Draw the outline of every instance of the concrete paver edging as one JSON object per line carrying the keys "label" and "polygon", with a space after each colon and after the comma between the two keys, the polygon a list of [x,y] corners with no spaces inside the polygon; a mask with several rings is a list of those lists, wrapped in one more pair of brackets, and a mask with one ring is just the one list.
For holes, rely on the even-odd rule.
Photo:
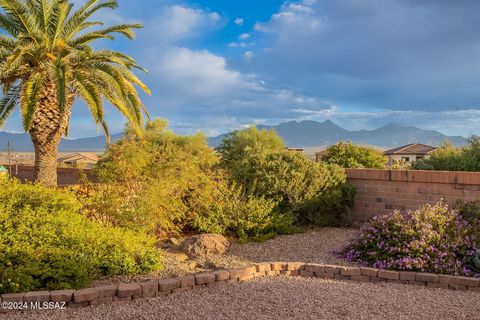
{"label": "concrete paver edging", "polygon": [[[137,283],[126,283],[74,290],[36,291],[25,293],[12,293],[2,294],[0,302],[22,303],[41,302],[52,302],[64,304],[68,307],[80,307],[115,302],[129,301],[133,299],[148,298],[173,294],[204,287],[208,287],[252,279],[258,277],[283,275],[288,276],[314,277],[326,279],[346,280],[364,282],[392,282],[419,285],[429,287],[480,292],[480,279],[460,276],[439,275],[430,273],[383,270],[363,267],[326,265],[312,263],[290,262],[268,262],[266,263],[258,263],[252,266],[226,270],[222,270],[168,279],[151,280]],[[3,308],[0,312],[15,311]]]}

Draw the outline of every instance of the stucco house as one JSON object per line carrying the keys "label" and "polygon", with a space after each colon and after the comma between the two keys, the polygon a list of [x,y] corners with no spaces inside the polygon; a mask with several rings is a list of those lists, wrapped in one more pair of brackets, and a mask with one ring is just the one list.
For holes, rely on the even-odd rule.
{"label": "stucco house", "polygon": [[415,144],[410,144],[391,149],[384,151],[384,155],[388,157],[387,165],[390,166],[392,165],[394,161],[403,161],[407,164],[422,158],[428,157],[429,154],[438,148],[430,146],[424,144],[414,143]]}
{"label": "stucco house", "polygon": [[93,168],[96,163],[98,162],[99,158],[97,154],[84,152],[80,152],[78,153],[74,153],[58,159],[59,166],[65,166],[75,168],[89,169]]}

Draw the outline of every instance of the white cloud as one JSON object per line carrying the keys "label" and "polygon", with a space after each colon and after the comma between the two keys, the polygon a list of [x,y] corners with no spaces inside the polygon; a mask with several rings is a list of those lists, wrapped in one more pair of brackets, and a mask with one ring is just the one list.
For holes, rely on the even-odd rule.
{"label": "white cloud", "polygon": [[248,44],[244,42],[232,42],[227,45],[231,48],[243,48],[248,46]]}
{"label": "white cloud", "polygon": [[252,51],[247,51],[244,53],[244,57],[247,59],[249,59],[253,58],[254,54]]}
{"label": "white cloud", "polygon": [[240,60],[238,68],[246,71],[253,70],[263,77],[276,80],[282,84],[301,89],[305,93],[326,97],[332,101],[362,108],[368,107],[397,109],[401,106],[410,105],[422,110],[434,110],[433,106],[466,104],[479,101],[478,85],[454,85],[476,82],[480,71],[480,41],[468,31],[480,28],[480,23],[473,13],[480,11],[480,1],[465,1],[461,7],[450,1],[417,1],[389,0],[385,1],[367,0],[358,1],[344,0],[298,0],[285,2],[277,13],[273,14],[268,21],[257,23],[254,27],[257,48],[255,57],[242,65]]}
{"label": "white cloud", "polygon": [[242,18],[236,18],[234,21],[235,24],[240,26],[244,24],[244,19]]}
{"label": "white cloud", "polygon": [[248,39],[251,35],[248,33],[243,33],[239,35],[239,39],[242,40]]}
{"label": "white cloud", "polygon": [[201,50],[197,51],[182,47],[172,47],[170,48],[164,48],[164,53],[160,56],[156,55],[151,58],[155,69],[150,71],[157,77],[161,77],[163,81],[168,82],[176,87],[176,94],[182,92],[188,94],[192,97],[210,96],[223,93],[237,83],[239,77],[239,73],[228,69],[224,58],[213,54],[205,50]]}
{"label": "white cloud", "polygon": [[147,22],[146,29],[150,31],[148,36],[163,42],[178,42],[187,39],[193,38],[210,31],[213,30],[221,25],[222,17],[217,13],[188,7],[180,5],[173,5],[164,8],[159,16],[154,19]]}

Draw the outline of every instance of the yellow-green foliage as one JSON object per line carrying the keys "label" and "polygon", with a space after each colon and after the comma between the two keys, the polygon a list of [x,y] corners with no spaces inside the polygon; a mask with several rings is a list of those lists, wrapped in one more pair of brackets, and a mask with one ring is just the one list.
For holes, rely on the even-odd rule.
{"label": "yellow-green foliage", "polygon": [[378,150],[373,148],[354,144],[350,142],[340,142],[327,148],[326,154],[322,157],[322,161],[329,163],[336,164],[344,168],[384,168],[387,160],[385,156]]}
{"label": "yellow-green foliage", "polygon": [[47,189],[38,185],[24,185],[14,180],[0,179],[0,233],[0,292],[16,292],[44,288],[56,289],[65,288],[78,288],[87,286],[100,275],[134,274],[148,272],[161,267],[159,253],[155,246],[155,241],[151,238],[118,228],[106,227],[87,219],[78,212],[81,206],[74,195],[65,190]]}
{"label": "yellow-green foliage", "polygon": [[346,214],[353,201],[354,189],[346,183],[346,177],[343,168],[335,164],[315,163],[301,153],[286,151],[282,141],[275,131],[258,130],[253,127],[243,131],[236,131],[228,135],[218,149],[221,155],[221,166],[226,170],[233,181],[242,187],[245,193],[253,197],[269,199],[275,201],[276,205],[272,214],[272,227],[276,232],[285,233],[296,223],[327,225],[345,223]]}
{"label": "yellow-green foliage", "polygon": [[273,151],[279,151],[286,148],[282,139],[273,129],[269,130],[264,129],[260,130],[259,130],[254,126],[244,130],[234,131],[228,134],[217,149],[222,156],[221,159],[223,166],[230,167],[249,157],[251,155]]}
{"label": "yellow-green foliage", "polygon": [[235,181],[242,184],[247,193],[256,197],[262,197],[275,200],[277,204],[276,210],[277,214],[293,214],[297,222],[318,224],[320,225],[340,223],[342,216],[348,209],[352,202],[354,192],[350,186],[346,184],[346,176],[344,170],[336,164],[317,163],[310,160],[301,153],[286,151],[276,151],[253,154],[227,168]]}
{"label": "yellow-green foliage", "polygon": [[448,142],[443,143],[439,148],[430,154],[428,158],[423,159],[416,161],[413,165],[413,169],[424,170],[460,171],[480,171],[480,137],[473,136],[468,140],[468,144],[460,148],[458,148]]}
{"label": "yellow-green foliage", "polygon": [[85,213],[95,219],[110,225],[122,226],[160,235],[191,230],[203,232],[254,234],[269,225],[269,215],[275,204],[270,200],[249,197],[227,180],[222,171],[217,168],[219,158],[206,143],[206,139],[203,135],[187,136],[178,136],[167,130],[166,121],[156,120],[146,125],[144,132],[144,139],[140,140],[128,133],[132,130],[127,128],[126,138],[111,146],[95,169],[102,184],[88,187],[83,197]]}

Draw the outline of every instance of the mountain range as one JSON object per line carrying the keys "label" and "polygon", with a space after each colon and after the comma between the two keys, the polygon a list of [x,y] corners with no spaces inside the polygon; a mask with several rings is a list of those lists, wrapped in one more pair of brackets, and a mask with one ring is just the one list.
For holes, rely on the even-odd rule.
{"label": "mountain range", "polygon": [[[440,145],[443,141],[448,140],[458,146],[466,143],[466,138],[459,136],[447,136],[437,131],[427,130],[410,126],[403,126],[397,123],[392,123],[374,130],[348,131],[329,120],[321,122],[306,120],[304,121],[291,121],[272,126],[258,126],[259,129],[275,129],[289,147],[320,147],[330,145],[342,140],[385,148],[394,147],[412,143],[421,143],[434,146]],[[58,150],[65,152],[72,151],[104,151],[106,141],[104,135],[86,138],[74,139],[63,139]],[[19,152],[29,152],[34,150],[28,134],[24,133],[14,133],[0,132],[0,151],[7,150],[7,141],[11,144],[13,150]],[[218,136],[209,138],[209,144],[214,147],[219,145],[226,135],[222,134]],[[114,142],[121,138],[122,134],[111,135],[111,141]]]}
{"label": "mountain range", "polygon": [[[67,152],[72,151],[82,151],[101,152],[105,150],[106,140],[105,135],[92,137],[75,139],[62,139],[59,147],[59,151]],[[11,149],[16,152],[30,152],[34,150],[33,145],[28,134],[24,133],[16,133],[0,132],[0,152],[6,151],[8,142],[10,141]],[[111,135],[111,142],[114,142],[120,139],[124,135],[120,134]]]}
{"label": "mountain range", "polygon": [[[333,122],[329,120],[321,122],[306,120],[304,121],[290,121],[274,126],[256,126],[260,129],[275,129],[278,134],[283,138],[288,147],[320,147],[334,144],[340,141],[351,141],[355,143],[376,146],[382,148],[387,148],[400,146],[412,143],[421,143],[434,146],[437,146],[446,140],[458,146],[466,143],[466,138],[459,136],[447,136],[437,131],[427,130],[410,126],[403,126],[397,123],[391,123],[374,130],[369,130],[349,131],[337,125]],[[226,135],[223,134],[209,139],[209,144],[213,146],[218,146]]]}

